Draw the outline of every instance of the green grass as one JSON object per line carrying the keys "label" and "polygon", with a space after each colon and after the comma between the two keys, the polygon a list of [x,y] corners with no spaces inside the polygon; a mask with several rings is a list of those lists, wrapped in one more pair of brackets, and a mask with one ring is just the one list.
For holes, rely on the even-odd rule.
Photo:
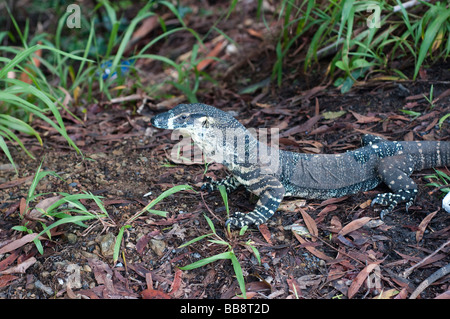
{"label": "green grass", "polygon": [[[450,53],[450,10],[444,2],[431,3],[421,2],[418,6],[406,9],[402,6],[400,12],[393,12],[393,6],[386,1],[356,1],[352,0],[332,1],[321,1],[303,0],[299,1],[283,0],[277,7],[278,17],[283,23],[275,48],[277,59],[273,67],[272,77],[280,87],[284,75],[283,66],[288,64],[288,55],[299,46],[299,37],[305,38],[307,42],[304,63],[304,71],[308,72],[315,67],[321,57],[331,56],[328,75],[335,78],[335,85],[341,87],[342,94],[347,92],[356,81],[367,76],[369,72],[373,75],[380,74],[393,74],[399,79],[408,79],[401,70],[390,69],[391,61],[411,58],[414,69],[413,79],[417,78],[419,70],[426,62],[448,57]],[[367,26],[375,20],[368,20],[370,16],[374,19],[376,12],[380,13],[379,28]]]}
{"label": "green grass", "polygon": [[[69,111],[74,106],[82,104],[82,100],[91,103],[108,100],[121,95],[126,96],[142,90],[151,96],[158,96],[160,88],[171,86],[186,96],[190,102],[198,102],[197,95],[203,81],[218,83],[204,71],[199,71],[197,67],[206,57],[200,54],[200,48],[204,47],[203,38],[197,32],[186,25],[179,11],[183,8],[166,1],[148,1],[128,23],[117,15],[118,5],[108,1],[100,1],[94,9],[95,15],[81,15],[82,28],[68,33],[65,23],[69,13],[62,13],[56,24],[55,34],[45,33],[31,35],[28,21],[20,27],[7,6],[8,17],[14,28],[16,37],[10,32],[0,32],[0,43],[7,36],[19,45],[0,46],[3,55],[0,59],[0,113],[4,116],[0,117],[0,148],[14,166],[14,160],[10,151],[10,145],[16,145],[33,158],[33,154],[27,150],[18,133],[34,136],[42,146],[43,142],[40,134],[33,127],[33,118],[40,118],[57,130],[79,154],[79,149],[67,134],[60,112],[63,110],[78,118]],[[195,40],[190,60],[177,62],[172,58],[152,53],[154,46],[175,34],[181,33],[190,35]],[[153,38],[143,47],[127,56],[124,55],[134,33],[141,21],[157,15],[162,33]],[[172,68],[176,73],[176,79],[168,78],[160,83],[148,87],[141,84],[141,77],[146,77],[134,65],[137,59],[149,60],[162,64],[164,68]],[[173,13],[181,26],[168,28],[156,10]],[[25,73],[29,78],[30,84],[11,78],[7,74],[15,74],[16,78]],[[110,75],[104,78],[105,63],[109,63]],[[68,93],[73,99],[68,105],[62,103]],[[125,61],[132,61],[127,67],[128,72],[122,72]],[[98,28],[108,28],[109,32],[99,33]],[[223,32],[214,26],[214,31],[226,36]],[[63,47],[71,48],[69,52],[62,51]],[[118,75],[113,80],[112,74]],[[126,81],[132,77],[131,83]]]}
{"label": "green grass", "polygon": [[442,171],[435,169],[435,174],[425,176],[425,178],[433,180],[436,180],[426,184],[428,186],[437,187],[441,192],[445,194],[450,192],[450,176],[449,176]]}
{"label": "green grass", "polygon": [[118,259],[120,247],[125,229],[132,227],[133,221],[146,212],[160,216],[166,217],[169,212],[156,210],[152,209],[156,204],[175,193],[182,191],[189,190],[193,190],[191,186],[187,185],[177,185],[165,191],[147,205],[144,208],[128,219],[120,229],[116,241],[114,249],[113,260],[115,264]]}
{"label": "green grass", "polygon": [[[8,37],[16,42],[16,46],[0,46],[3,55],[0,59],[0,102],[0,148],[13,165],[14,161],[9,148],[15,145],[34,158],[21,139],[19,133],[33,136],[39,144],[43,144],[41,134],[33,128],[33,118],[39,118],[57,130],[78,153],[78,148],[67,134],[60,111],[70,112],[71,107],[81,104],[81,98],[89,103],[135,93],[139,89],[151,96],[158,96],[160,89],[169,85],[185,96],[189,102],[197,102],[203,81],[218,84],[218,80],[206,72],[198,70],[197,66],[206,58],[203,53],[204,39],[212,32],[223,35],[228,41],[235,42],[216,26],[223,19],[230,19],[231,15],[240,9],[238,1],[232,1],[227,11],[221,13],[220,17],[204,36],[184,23],[184,14],[189,11],[189,7],[177,6],[168,1],[148,1],[129,22],[117,14],[126,3],[101,1],[95,7],[92,14],[81,14],[82,29],[68,33],[65,23],[68,15],[62,6],[54,10],[60,13],[53,33],[32,34],[29,22],[19,26],[7,6],[8,16],[16,33],[0,32],[0,41]],[[258,1],[256,17],[262,19],[268,29],[273,20],[279,20],[282,26],[275,41],[276,60],[273,65],[272,78],[278,85],[282,84],[291,53],[301,45],[306,44],[299,52],[304,55],[303,62],[304,71],[311,72],[325,55],[331,60],[326,75],[335,79],[334,83],[344,94],[357,82],[371,76],[389,74],[393,80],[408,79],[401,69],[391,69],[392,62],[396,60],[409,59],[414,66],[413,80],[417,77],[420,68],[427,63],[450,55],[450,10],[444,2],[430,3],[424,2],[414,7],[393,12],[392,2],[343,0],[339,1],[283,0],[278,3],[272,16],[264,11],[263,1]],[[175,71],[176,78],[167,77],[164,81],[153,86],[144,86],[140,80],[143,75],[133,62],[128,66],[129,72],[121,72],[124,61],[134,61],[146,59]],[[155,46],[178,33],[190,36],[194,41],[189,59],[181,61],[154,53]],[[142,21],[153,16],[157,16],[161,32],[140,49],[125,56],[126,51],[134,32]],[[380,8],[380,28],[368,28],[367,19],[375,13],[373,6]],[[179,22],[178,26],[168,27],[158,12],[171,12]],[[102,77],[105,61],[110,63],[111,74],[117,73],[116,79]],[[25,74],[30,78],[31,84],[8,77],[8,73]],[[74,100],[68,104],[62,103],[68,93]],[[99,28],[108,32],[97,32]],[[63,48],[70,48],[66,53]]]}
{"label": "green grass", "polygon": [[[77,194],[69,194],[61,192],[53,193],[54,202],[41,208],[38,204],[42,203],[44,197],[48,197],[48,193],[36,193],[36,189],[40,181],[49,176],[60,178],[59,175],[52,171],[41,171],[42,162],[36,172],[29,189],[26,198],[25,210],[20,218],[22,223],[11,228],[14,230],[30,233],[38,233],[34,241],[39,252],[43,255],[43,247],[39,237],[45,235],[51,240],[51,235],[50,230],[58,226],[65,224],[73,224],[83,228],[87,228],[85,221],[98,220],[103,224],[113,228],[118,227],[115,221],[111,219],[102,201],[103,197],[94,195],[88,192]],[[117,262],[123,237],[124,231],[132,226],[133,221],[146,212],[160,216],[166,217],[167,212],[151,209],[157,204],[168,197],[180,191],[189,190],[193,189],[188,185],[178,185],[167,190],[161,194],[141,210],[127,220],[119,230],[114,248],[113,259],[114,263]],[[80,201],[93,201],[98,208],[98,211],[89,209]],[[37,220],[37,224],[32,222]]]}
{"label": "green grass", "polygon": [[[42,202],[37,199],[45,197],[48,193],[36,193],[37,186],[40,181],[49,175],[60,178],[59,175],[51,171],[41,171],[42,162],[37,170],[33,179],[26,198],[25,210],[21,216],[22,224],[12,227],[12,229],[29,233],[38,233],[34,241],[39,252],[43,255],[43,247],[39,238],[45,234],[51,239],[50,230],[60,225],[70,223],[86,228],[88,226],[83,222],[91,220],[102,220],[110,219],[108,214],[101,201],[102,197],[94,195],[90,193],[74,194],[69,194],[61,192],[55,193],[61,197],[51,204],[44,208],[36,206]],[[94,212],[88,209],[82,204],[80,200],[91,200],[95,202],[99,208],[100,212]],[[34,208],[35,214],[31,214]]]}
{"label": "green grass", "polygon": [[[182,267],[178,267],[182,270],[190,270],[198,268],[219,260],[230,260],[240,289],[242,293],[242,297],[246,299],[245,279],[242,270],[242,268],[233,248],[232,242],[234,242],[232,233],[230,230],[229,224],[226,232],[228,241],[222,238],[217,234],[214,224],[208,216],[204,215],[204,216],[211,230],[211,232],[197,237],[179,246],[179,248],[183,248],[193,244],[206,238],[211,243],[222,246],[227,250],[223,252],[209,257],[207,257]],[[245,242],[241,242],[240,237],[239,239],[237,245],[246,246],[250,248],[260,264],[261,264],[260,254],[258,250],[250,239]],[[229,218],[228,196],[223,185],[220,185],[219,189],[227,211],[227,218]],[[247,229],[247,225],[239,231],[239,236],[242,237]]]}

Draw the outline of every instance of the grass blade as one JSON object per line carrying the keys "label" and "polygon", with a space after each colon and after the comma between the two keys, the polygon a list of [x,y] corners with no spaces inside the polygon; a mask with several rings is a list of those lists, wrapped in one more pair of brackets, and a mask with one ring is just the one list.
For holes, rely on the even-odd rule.
{"label": "grass blade", "polygon": [[115,264],[117,262],[120,250],[120,247],[125,229],[127,229],[131,227],[131,225],[125,225],[121,227],[118,235],[117,236],[116,241],[114,246],[113,259],[113,263]]}
{"label": "grass blade", "polygon": [[233,258],[230,256],[234,255],[232,252],[228,251],[226,252],[209,257],[200,260],[183,267],[178,267],[182,270],[190,270],[201,267],[208,264],[218,260],[225,259],[229,259]]}
{"label": "grass blade", "polygon": [[179,246],[178,248],[183,248],[190,245],[207,237],[214,235],[214,233],[208,233],[210,234],[205,234],[197,237]]}
{"label": "grass blade", "polygon": [[437,34],[442,25],[450,16],[450,9],[445,10],[445,6],[441,11],[431,23],[424,34],[423,41],[420,47],[418,58],[416,65],[413,79],[415,80],[422,64],[427,55],[428,51],[432,45],[435,40]]}
{"label": "grass blade", "polygon": [[243,274],[242,269],[239,262],[237,258],[233,252],[230,252],[230,257],[233,267],[239,286],[244,298],[246,299],[247,297],[246,298],[245,282]]}
{"label": "grass blade", "polygon": [[0,136],[0,147],[7,157],[10,162],[13,166],[15,170],[16,174],[18,174],[18,171],[16,166],[10,153],[5,141],[4,140],[2,136]]}

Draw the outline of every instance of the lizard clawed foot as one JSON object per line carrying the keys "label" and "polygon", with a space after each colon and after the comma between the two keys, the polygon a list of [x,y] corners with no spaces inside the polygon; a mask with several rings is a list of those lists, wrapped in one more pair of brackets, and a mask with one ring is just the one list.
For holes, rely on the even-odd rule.
{"label": "lizard clawed foot", "polygon": [[215,190],[213,182],[215,181],[210,177],[208,176],[204,176],[203,180],[205,183],[201,186],[201,190],[204,191],[206,190],[209,194],[210,193]]}
{"label": "lizard clawed foot", "polygon": [[[387,208],[382,210],[380,214],[380,218],[383,220],[385,216],[391,212],[392,212],[399,202],[403,202],[407,198],[405,198],[404,194],[384,193],[383,194],[379,194],[373,199],[371,203],[372,208],[375,204],[379,204],[383,206],[388,206]],[[408,212],[409,207],[413,204],[413,200],[410,200],[406,202],[406,211]]]}
{"label": "lizard clawed foot", "polygon": [[251,224],[255,224],[255,222],[253,219],[249,218],[248,214],[243,213],[239,212],[235,212],[232,217],[231,217],[226,221],[225,226],[228,226],[229,224],[233,227],[237,228],[241,228],[245,226],[247,226]]}

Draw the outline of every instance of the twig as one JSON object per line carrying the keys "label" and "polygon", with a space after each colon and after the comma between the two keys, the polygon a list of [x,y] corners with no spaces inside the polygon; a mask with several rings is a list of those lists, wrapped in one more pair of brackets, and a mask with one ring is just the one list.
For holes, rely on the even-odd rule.
{"label": "twig", "polygon": [[214,214],[210,208],[209,208],[204,199],[203,194],[201,191],[200,193],[203,203],[208,211],[209,211],[210,214],[219,221],[221,221],[221,219]]}
{"label": "twig", "polygon": [[434,282],[446,275],[450,273],[450,264],[447,264],[447,265],[441,268],[435,272],[421,283],[410,296],[409,299],[416,299],[419,294]]}
{"label": "twig", "polygon": [[445,248],[449,243],[450,245],[450,240],[448,240],[448,241],[441,245],[438,249],[428,256],[423,259],[419,262],[406,270],[404,272],[402,276],[405,278],[406,278],[411,274],[414,269],[420,266],[424,263],[429,259],[435,255],[441,250]]}

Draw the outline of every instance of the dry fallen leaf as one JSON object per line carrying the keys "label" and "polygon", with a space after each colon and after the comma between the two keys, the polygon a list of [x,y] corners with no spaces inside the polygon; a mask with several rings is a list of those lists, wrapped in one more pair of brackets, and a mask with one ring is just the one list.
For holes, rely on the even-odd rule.
{"label": "dry fallen leaf", "polygon": [[37,261],[35,257],[32,257],[15,266],[0,272],[0,274],[4,275],[7,274],[19,273],[21,274],[25,273],[27,269],[31,266]]}
{"label": "dry fallen leaf", "polygon": [[42,213],[37,209],[41,209],[46,212],[48,208],[62,198],[62,196],[58,195],[57,196],[53,196],[48,198],[46,198],[39,202],[35,207],[35,208],[30,211],[25,213],[25,217],[28,219],[34,219],[38,218],[42,216]]}
{"label": "dry fallen leaf", "polygon": [[207,57],[197,64],[196,68],[198,71],[202,71],[214,61],[215,60],[211,58],[213,57],[217,57],[217,55],[221,52],[223,48],[225,48],[228,42],[225,40],[221,42],[220,42],[217,44],[215,46],[207,55]]}
{"label": "dry fallen leaf", "polygon": [[174,298],[178,297],[180,287],[182,283],[182,276],[183,272],[181,269],[177,269],[175,273],[174,279],[171,286],[171,290],[170,295],[174,297]]}
{"label": "dry fallen leaf", "polygon": [[7,286],[13,281],[19,277],[13,275],[7,274],[8,275],[4,275],[0,276],[0,288],[6,287]]}
{"label": "dry fallen leaf", "polygon": [[357,123],[361,123],[364,124],[369,123],[378,122],[382,119],[374,116],[368,116],[362,115],[352,111],[350,111],[357,120],[356,124]]}
{"label": "dry fallen leaf", "polygon": [[263,236],[266,241],[270,244],[272,244],[271,238],[271,234],[266,224],[263,224],[259,225],[259,230]]}
{"label": "dry fallen leaf", "polygon": [[32,241],[36,238],[37,234],[33,233],[32,234],[28,234],[0,248],[0,254],[3,254],[14,250]]}
{"label": "dry fallen leaf", "polygon": [[377,263],[373,263],[368,265],[362,270],[360,272],[352,282],[348,290],[348,298],[351,299],[358,291],[363,283],[369,275],[378,265]]}
{"label": "dry fallen leaf", "polygon": [[419,243],[423,237],[423,235],[428,225],[431,220],[436,214],[439,211],[434,211],[436,212],[431,213],[424,218],[421,222],[418,227],[419,228],[417,232],[416,233],[416,239],[417,243]]}
{"label": "dry fallen leaf", "polygon": [[312,241],[316,241],[316,239],[318,235],[318,229],[316,224],[313,218],[310,217],[305,210],[304,210],[300,208],[299,209],[302,215],[304,221],[309,231],[312,236]]}
{"label": "dry fallen leaf", "polygon": [[373,218],[367,217],[363,217],[355,220],[354,220],[345,226],[339,231],[338,235],[343,236],[353,231],[362,227],[363,226]]}
{"label": "dry fallen leaf", "polygon": [[292,231],[292,232],[296,238],[304,247],[307,250],[312,254],[317,257],[326,261],[330,261],[334,260],[334,259],[328,256],[314,247],[310,245],[311,243],[305,239],[303,238],[294,231]]}
{"label": "dry fallen leaf", "polygon": [[167,294],[161,291],[152,289],[146,289],[141,292],[142,299],[171,299],[171,297]]}

